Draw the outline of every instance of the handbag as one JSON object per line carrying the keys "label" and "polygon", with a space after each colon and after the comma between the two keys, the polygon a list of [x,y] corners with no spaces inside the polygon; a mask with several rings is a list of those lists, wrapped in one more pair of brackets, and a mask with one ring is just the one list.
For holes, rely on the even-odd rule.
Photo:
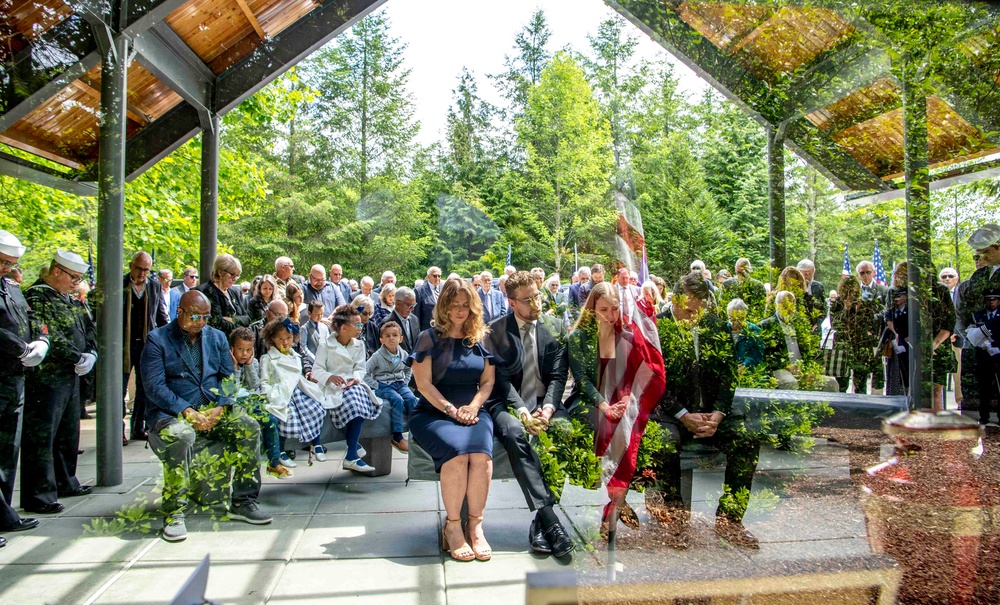
{"label": "handbag", "polygon": [[846,363],[846,349],[837,347],[835,338],[832,348],[827,348],[827,342],[831,336],[835,334],[835,330],[830,330],[823,342],[822,346],[824,353],[824,375],[835,377],[844,377],[848,374],[849,370]]}
{"label": "handbag", "polygon": [[893,357],[895,353],[894,344],[895,346],[896,335],[890,328],[886,327],[881,335],[878,347],[881,353],[882,357],[889,358]]}

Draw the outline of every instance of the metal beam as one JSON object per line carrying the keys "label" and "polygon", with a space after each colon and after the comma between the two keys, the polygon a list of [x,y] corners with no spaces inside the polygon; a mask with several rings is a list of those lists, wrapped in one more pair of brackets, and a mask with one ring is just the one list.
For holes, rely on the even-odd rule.
{"label": "metal beam", "polygon": [[[941,190],[954,186],[963,185],[991,178],[1000,178],[1000,167],[994,166],[975,171],[963,171],[958,174],[932,181],[929,186],[931,191]],[[905,187],[880,193],[853,198],[847,198],[847,202],[853,205],[866,205],[905,197]]]}
{"label": "metal beam", "polygon": [[157,2],[126,2],[126,8],[128,12],[127,19],[128,24],[122,29],[121,33],[131,38],[137,36],[151,27],[164,21],[164,19],[177,9],[185,4],[190,0],[161,0]]}
{"label": "metal beam", "polygon": [[210,126],[210,114],[212,107],[212,93],[215,76],[199,57],[165,24],[157,24],[134,39],[135,48],[138,54],[137,60],[159,79],[168,85],[190,104],[197,108],[202,119],[202,128]]}
{"label": "metal beam", "polygon": [[94,183],[71,180],[59,172],[4,152],[0,152],[0,174],[23,180],[76,195],[90,197],[97,195],[97,188]]}

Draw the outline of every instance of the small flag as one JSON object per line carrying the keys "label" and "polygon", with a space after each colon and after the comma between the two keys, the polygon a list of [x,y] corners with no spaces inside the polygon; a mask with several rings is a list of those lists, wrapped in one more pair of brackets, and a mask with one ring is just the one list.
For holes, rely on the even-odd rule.
{"label": "small flag", "polygon": [[646,252],[646,248],[647,247],[643,246],[642,253],[642,259],[640,267],[638,274],[638,282],[640,286],[644,283],[649,279],[649,272]]}
{"label": "small flag", "polygon": [[92,244],[88,244],[88,257],[87,264],[88,262],[87,276],[88,282],[92,287],[96,284],[95,275],[95,269],[92,260]]}
{"label": "small flag", "polygon": [[852,273],[852,266],[849,258],[848,245],[849,244],[845,243],[844,252],[844,260],[842,272],[842,276],[850,276]]}
{"label": "small flag", "polygon": [[876,238],[875,242],[873,258],[873,262],[875,269],[875,282],[886,287],[887,283],[878,242]]}
{"label": "small flag", "polygon": [[512,249],[511,244],[508,244],[508,249],[506,262],[506,266],[511,266],[512,264]]}
{"label": "small flag", "polygon": [[574,271],[578,273],[579,267],[578,252],[576,243],[574,243],[574,264],[575,268]]}

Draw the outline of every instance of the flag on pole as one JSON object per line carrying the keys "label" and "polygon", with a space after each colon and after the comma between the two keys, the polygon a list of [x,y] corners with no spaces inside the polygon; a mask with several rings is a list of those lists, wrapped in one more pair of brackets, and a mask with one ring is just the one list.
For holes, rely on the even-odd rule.
{"label": "flag on pole", "polygon": [[95,271],[94,266],[92,260],[92,244],[88,244],[88,257],[87,261],[88,267],[86,274],[88,283],[92,286],[96,283],[95,276]]}
{"label": "flag on pole", "polygon": [[879,245],[876,238],[875,243],[873,257],[873,261],[875,272],[875,282],[886,287],[887,282],[880,251]]}
{"label": "flag on pole", "polygon": [[849,258],[848,245],[849,244],[845,243],[844,250],[844,260],[842,272],[842,276],[850,276],[852,273],[852,266]]}
{"label": "flag on pole", "polygon": [[506,262],[506,266],[511,266],[512,264],[512,249],[511,244],[508,244],[508,249]]}
{"label": "flag on pole", "polygon": [[575,267],[574,271],[578,273],[579,267],[578,252],[576,243],[574,243],[574,267]]}

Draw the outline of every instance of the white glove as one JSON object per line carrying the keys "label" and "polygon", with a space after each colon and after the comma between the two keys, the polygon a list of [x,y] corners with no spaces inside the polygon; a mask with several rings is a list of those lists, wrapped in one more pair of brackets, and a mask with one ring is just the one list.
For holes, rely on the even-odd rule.
{"label": "white glove", "polygon": [[989,339],[980,326],[973,326],[967,329],[966,334],[968,339],[975,347],[984,349],[989,347],[990,341]]}
{"label": "white glove", "polygon": [[80,359],[75,366],[76,375],[83,376],[87,374],[91,371],[97,360],[97,353],[87,352],[82,354]]}
{"label": "white glove", "polygon": [[1000,355],[1000,348],[994,347],[989,347],[987,350],[990,356],[995,356]]}
{"label": "white glove", "polygon": [[902,345],[895,345],[895,351],[899,354],[903,354],[907,352],[906,346]]}
{"label": "white glove", "polygon": [[24,367],[34,367],[39,365],[44,359],[49,348],[48,342],[44,340],[36,340],[27,344],[25,351],[20,358]]}

